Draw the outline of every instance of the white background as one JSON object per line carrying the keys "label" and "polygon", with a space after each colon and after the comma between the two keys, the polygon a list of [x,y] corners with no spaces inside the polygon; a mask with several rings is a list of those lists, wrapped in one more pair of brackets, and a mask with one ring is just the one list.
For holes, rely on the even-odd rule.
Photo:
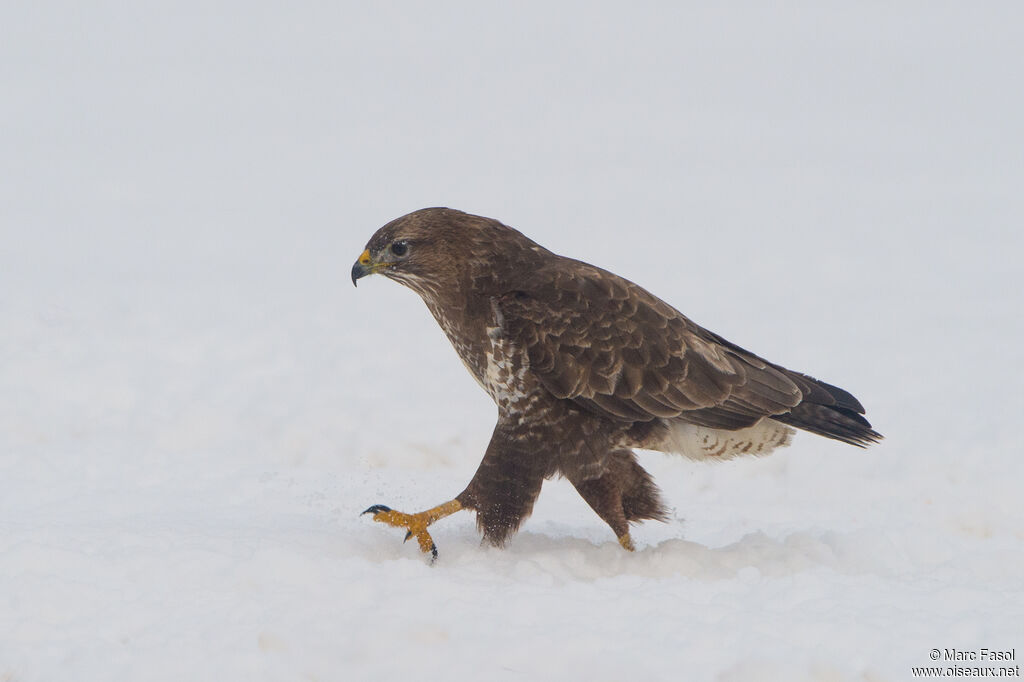
{"label": "white background", "polygon": [[[1024,657],[1024,528],[1021,369],[1023,354],[1024,60],[1019,3],[786,4],[713,7],[701,4],[529,3],[502,8],[481,3],[109,3],[19,3],[0,14],[0,680],[236,680],[473,679],[905,680],[934,647],[1015,649]],[[434,527],[442,558],[431,568],[398,533],[357,515],[374,502],[413,512],[451,498],[469,480],[487,443],[495,413],[414,294],[378,277],[353,290],[348,271],[374,229],[400,214],[429,205],[447,205],[502,219],[553,250],[604,266],[642,284],[712,330],[770,359],[848,388],[887,440],[866,452],[806,434],[771,458],[709,465],[643,452],[673,510],[671,523],[637,527],[638,553],[628,555],[564,480],[547,483],[534,515],[504,551],[481,547],[471,515],[459,514]]]}

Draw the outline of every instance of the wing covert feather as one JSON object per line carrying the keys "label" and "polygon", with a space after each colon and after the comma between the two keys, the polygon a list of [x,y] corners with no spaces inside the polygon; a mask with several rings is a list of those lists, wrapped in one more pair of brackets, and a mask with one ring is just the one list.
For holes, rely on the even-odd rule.
{"label": "wing covert feather", "polygon": [[784,371],[703,329],[664,302],[632,282],[585,263],[561,258],[530,277],[527,285],[495,300],[505,335],[527,353],[531,370],[550,393],[613,420],[636,421],[679,417],[696,423],[731,428],[752,424],[763,416],[784,413],[801,401],[805,391]]}

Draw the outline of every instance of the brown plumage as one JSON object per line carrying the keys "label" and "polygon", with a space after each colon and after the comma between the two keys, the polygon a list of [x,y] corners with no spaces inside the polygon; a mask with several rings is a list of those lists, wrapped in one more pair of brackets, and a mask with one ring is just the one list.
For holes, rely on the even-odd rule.
{"label": "brown plumage", "polygon": [[700,327],[666,303],[630,281],[586,263],[556,255],[498,221],[445,208],[429,208],[402,217],[376,231],[352,271],[353,281],[376,271],[411,288],[421,296],[469,370],[498,405],[498,422],[481,464],[466,489],[451,502],[419,515],[400,514],[380,505],[370,508],[377,520],[408,529],[426,551],[434,549],[425,526],[457,509],[473,509],[485,538],[500,546],[530,513],[544,479],[559,474],[568,479],[629,550],[628,523],[665,518],[666,512],[650,475],[636,462],[634,447],[674,452],[698,459],[765,453],[789,442],[794,427],[862,447],[882,438],[863,417],[864,408],[849,392],[769,362]]}

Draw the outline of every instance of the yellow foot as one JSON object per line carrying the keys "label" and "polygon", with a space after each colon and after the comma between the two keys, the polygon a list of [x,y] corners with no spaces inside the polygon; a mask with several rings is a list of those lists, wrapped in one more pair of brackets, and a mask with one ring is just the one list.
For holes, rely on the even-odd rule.
{"label": "yellow foot", "polygon": [[626,550],[631,552],[636,550],[635,548],[628,532],[618,537],[619,544]]}
{"label": "yellow foot", "polygon": [[362,514],[373,514],[373,520],[392,526],[406,529],[405,542],[415,536],[422,552],[431,554],[433,559],[437,559],[437,551],[436,546],[427,530],[427,521],[424,514],[409,514],[393,510],[383,505],[373,505]]}
{"label": "yellow foot", "polygon": [[406,529],[405,542],[415,536],[422,552],[431,554],[432,560],[436,560],[438,554],[436,546],[427,529],[430,524],[461,509],[462,505],[456,500],[452,500],[443,504],[423,512],[412,514],[395,511],[384,505],[373,505],[362,514],[372,514],[374,521],[384,523],[391,526]]}

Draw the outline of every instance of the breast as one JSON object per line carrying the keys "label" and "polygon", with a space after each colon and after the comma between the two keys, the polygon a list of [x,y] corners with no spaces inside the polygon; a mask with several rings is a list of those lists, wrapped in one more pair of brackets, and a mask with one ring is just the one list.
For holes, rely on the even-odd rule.
{"label": "breast", "polygon": [[538,383],[529,373],[529,365],[527,356],[506,338],[496,317],[493,313],[480,321],[458,319],[441,311],[431,309],[435,317],[469,372],[491,397],[501,410],[522,410],[540,388]]}
{"label": "breast", "polygon": [[484,350],[481,376],[477,377],[480,383],[500,408],[515,408],[528,399],[533,390],[528,372],[528,360],[526,355],[506,340],[499,327],[488,327],[486,331],[489,342]]}

